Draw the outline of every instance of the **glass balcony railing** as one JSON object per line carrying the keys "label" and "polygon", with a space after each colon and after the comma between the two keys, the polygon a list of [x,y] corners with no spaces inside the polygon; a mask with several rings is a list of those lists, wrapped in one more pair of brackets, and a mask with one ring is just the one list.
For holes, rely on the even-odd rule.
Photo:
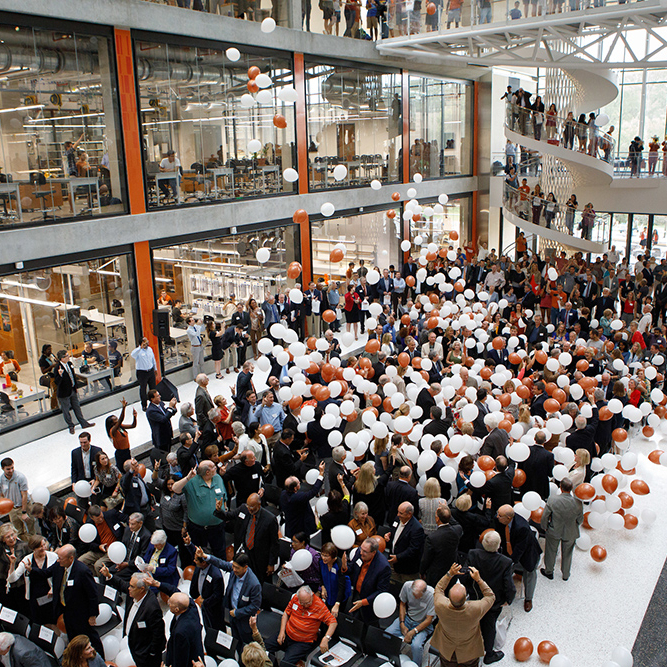
{"label": "glass balcony railing", "polygon": [[535,110],[512,103],[507,103],[505,124],[508,129],[529,138],[589,155],[605,162],[611,162],[614,154],[615,141],[613,137],[594,124],[580,122],[570,113],[564,117]]}

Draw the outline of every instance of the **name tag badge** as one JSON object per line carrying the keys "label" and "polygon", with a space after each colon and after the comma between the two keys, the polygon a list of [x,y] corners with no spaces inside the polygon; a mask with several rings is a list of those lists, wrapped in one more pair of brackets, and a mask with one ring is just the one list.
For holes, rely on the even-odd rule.
{"label": "name tag badge", "polygon": [[354,532],[358,535],[362,535],[363,534],[363,530],[362,529],[358,529]]}
{"label": "name tag badge", "polygon": [[138,488],[139,486],[138,482],[133,482],[133,486],[134,488]]}
{"label": "name tag badge", "polygon": [[209,575],[208,574],[205,578],[206,581],[210,583],[212,581],[212,577]]}
{"label": "name tag badge", "polygon": [[160,564],[165,564],[166,560],[166,558],[160,558],[159,561]]}
{"label": "name tag badge", "polygon": [[294,603],[292,606],[294,610],[298,610],[298,604]]}
{"label": "name tag badge", "polygon": [[394,526],[392,527],[396,527],[398,526],[398,522],[397,521],[392,524]]}
{"label": "name tag badge", "polygon": [[259,475],[257,473],[252,475],[252,479],[258,479]]}
{"label": "name tag badge", "polygon": [[335,567],[332,567],[332,574],[336,574],[337,570]]}
{"label": "name tag badge", "polygon": [[114,525],[114,530],[116,530],[116,531],[120,529],[120,523],[119,525],[118,523]]}
{"label": "name tag badge", "polygon": [[215,489],[215,493],[219,495],[220,494],[222,493],[222,490],[217,488]]}
{"label": "name tag badge", "polygon": [[144,621],[141,621],[137,622],[137,628],[140,629],[144,629],[146,628],[146,624]]}
{"label": "name tag badge", "polygon": [[67,586],[70,587],[74,586],[74,581],[72,580],[68,580],[67,582]]}
{"label": "name tag badge", "polygon": [[356,560],[356,564],[360,567],[362,566],[362,561],[360,558]]}
{"label": "name tag badge", "polygon": [[245,519],[246,516],[245,513],[241,513],[243,512],[239,513],[239,515],[238,515],[240,519]]}
{"label": "name tag badge", "polygon": [[241,596],[241,599],[246,602],[249,601],[249,596]]}

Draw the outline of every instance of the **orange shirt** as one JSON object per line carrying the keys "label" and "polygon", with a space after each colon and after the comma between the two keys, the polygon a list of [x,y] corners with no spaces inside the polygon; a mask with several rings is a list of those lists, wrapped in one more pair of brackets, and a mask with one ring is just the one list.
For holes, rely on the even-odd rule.
{"label": "orange shirt", "polygon": [[521,202],[522,201],[526,201],[528,198],[529,193],[530,195],[530,187],[527,185],[523,185],[518,188],[521,194],[520,197]]}
{"label": "orange shirt", "polygon": [[300,603],[297,595],[295,594],[290,601],[286,611],[288,615],[288,619],[286,627],[286,634],[293,640],[298,642],[311,643],[317,640],[320,624],[332,625],[336,620],[324,603],[318,596],[313,596],[313,600],[311,606],[306,608]]}
{"label": "orange shirt", "polygon": [[96,524],[96,528],[99,536],[100,543],[107,547],[111,544],[116,541],[114,536],[105,519],[100,524]]}

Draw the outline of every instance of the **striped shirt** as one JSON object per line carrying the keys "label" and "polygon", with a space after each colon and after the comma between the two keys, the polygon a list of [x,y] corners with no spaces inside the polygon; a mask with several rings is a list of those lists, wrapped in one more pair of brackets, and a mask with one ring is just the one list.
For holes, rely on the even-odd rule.
{"label": "striped shirt", "polygon": [[330,612],[323,601],[319,597],[314,595],[310,607],[306,608],[300,602],[297,595],[294,595],[291,600],[286,610],[288,617],[286,628],[286,633],[288,637],[294,641],[306,643],[312,643],[317,640],[320,623],[324,623],[329,626],[337,621]]}

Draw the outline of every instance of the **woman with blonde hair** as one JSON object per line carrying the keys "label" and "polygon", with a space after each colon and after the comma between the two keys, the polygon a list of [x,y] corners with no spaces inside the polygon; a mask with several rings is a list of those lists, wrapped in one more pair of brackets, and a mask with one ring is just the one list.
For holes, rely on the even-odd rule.
{"label": "woman with blonde hair", "polygon": [[518,418],[516,423],[520,424],[524,431],[524,436],[533,426],[534,421],[531,415],[529,406],[523,404],[518,407]]}
{"label": "woman with blonde hair", "polygon": [[383,473],[379,478],[376,474],[374,462],[368,461],[360,467],[358,476],[353,485],[352,492],[352,499],[355,507],[361,502],[365,503],[368,509],[368,513],[373,519],[376,525],[382,525],[386,511],[385,494],[385,488],[388,478],[387,472]]}
{"label": "woman with blonde hair", "polygon": [[385,353],[389,357],[395,356],[396,352],[396,346],[393,341],[391,333],[385,333],[382,337],[381,351]]}
{"label": "woman with blonde hair", "polygon": [[590,463],[590,453],[585,449],[581,448],[576,450],[573,464],[569,472],[568,476],[574,488],[585,481],[586,473],[586,468]]}
{"label": "woman with blonde hair", "polygon": [[89,638],[85,635],[78,635],[71,640],[63,652],[62,661],[62,667],[106,667],[106,663],[93,647]]}
{"label": "woman with blonde hair", "polygon": [[438,479],[433,477],[428,479],[424,486],[424,497],[419,499],[419,508],[422,526],[427,535],[434,532],[438,527],[435,521],[435,514],[438,507],[442,504],[446,504],[446,502],[441,496],[441,488]]}

